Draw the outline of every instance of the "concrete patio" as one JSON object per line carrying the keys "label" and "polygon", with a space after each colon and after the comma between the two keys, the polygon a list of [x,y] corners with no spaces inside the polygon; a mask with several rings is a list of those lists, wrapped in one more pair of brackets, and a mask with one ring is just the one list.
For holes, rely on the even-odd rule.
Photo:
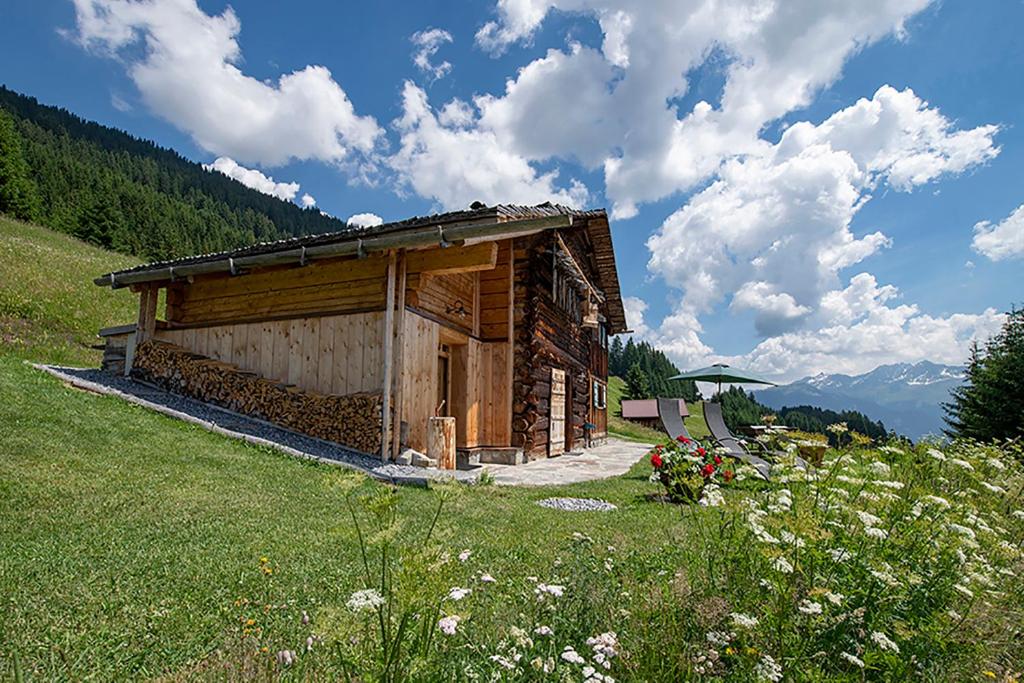
{"label": "concrete patio", "polygon": [[585,450],[580,454],[566,454],[553,458],[537,460],[519,465],[502,465],[490,464],[483,466],[493,477],[496,484],[533,486],[570,484],[613,477],[623,474],[649,451],[652,445],[609,438],[605,444]]}

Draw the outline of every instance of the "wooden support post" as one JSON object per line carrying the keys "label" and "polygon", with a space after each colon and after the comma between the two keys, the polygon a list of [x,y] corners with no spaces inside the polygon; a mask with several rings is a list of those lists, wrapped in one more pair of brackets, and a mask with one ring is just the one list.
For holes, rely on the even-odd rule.
{"label": "wooden support post", "polygon": [[396,256],[393,250],[388,253],[387,277],[384,322],[384,366],[382,394],[382,439],[380,452],[382,461],[387,461],[391,443],[392,418],[391,414],[392,398],[393,345],[394,331],[394,316],[396,265]]}
{"label": "wooden support post", "polygon": [[428,422],[427,449],[427,457],[433,460],[440,469],[452,470],[456,468],[456,417],[429,417]]}
{"label": "wooden support post", "polygon": [[508,408],[505,417],[505,432],[508,436],[508,445],[511,446],[514,397],[514,388],[515,380],[514,376],[515,348],[516,341],[514,328],[515,310],[515,263],[514,240],[510,239],[508,243],[508,272],[507,285],[508,289],[507,308],[507,339],[508,347],[506,355],[505,382],[506,399]]}
{"label": "wooden support post", "polygon": [[408,264],[406,250],[401,250],[398,256],[397,265],[397,281],[395,323],[396,328],[393,352],[393,375],[392,379],[394,396],[394,411],[392,431],[394,436],[392,446],[392,458],[397,458],[401,445],[401,424],[404,398],[403,394],[404,380],[404,325],[407,272]]}
{"label": "wooden support post", "polygon": [[154,337],[155,332],[156,312],[159,289],[153,286],[146,286],[140,290],[140,302],[136,333],[136,343],[138,344]]}

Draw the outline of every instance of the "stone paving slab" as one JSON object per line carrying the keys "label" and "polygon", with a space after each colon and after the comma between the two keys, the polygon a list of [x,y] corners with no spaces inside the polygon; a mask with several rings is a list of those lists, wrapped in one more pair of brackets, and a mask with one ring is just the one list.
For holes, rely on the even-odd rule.
{"label": "stone paving slab", "polygon": [[653,445],[609,438],[605,444],[588,449],[577,455],[565,454],[552,458],[542,459],[519,465],[500,465],[490,464],[483,467],[492,475],[495,484],[533,486],[570,484],[619,476],[626,472],[651,449]]}

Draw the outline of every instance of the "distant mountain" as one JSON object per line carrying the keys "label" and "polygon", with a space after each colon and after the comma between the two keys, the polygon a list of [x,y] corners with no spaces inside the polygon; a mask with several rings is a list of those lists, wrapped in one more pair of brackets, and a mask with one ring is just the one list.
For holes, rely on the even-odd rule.
{"label": "distant mountain", "polygon": [[914,364],[905,363],[884,365],[862,375],[822,374],[804,378],[790,384],[756,391],[755,395],[758,401],[777,410],[783,406],[810,405],[833,410],[856,410],[874,419],[883,421],[887,428],[916,440],[928,434],[940,435],[944,426],[941,404],[949,399],[950,390],[964,381],[964,368],[923,361]]}

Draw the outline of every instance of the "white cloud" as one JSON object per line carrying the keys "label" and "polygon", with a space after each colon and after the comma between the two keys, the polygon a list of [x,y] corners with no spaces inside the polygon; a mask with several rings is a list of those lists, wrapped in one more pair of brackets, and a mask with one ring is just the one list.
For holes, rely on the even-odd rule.
{"label": "white cloud", "polygon": [[383,219],[378,215],[371,213],[359,213],[350,216],[346,222],[349,226],[364,227],[371,227],[383,224]]}
{"label": "white cloud", "polygon": [[[902,35],[905,20],[928,5],[930,0],[872,0],[855,4],[844,0],[790,0],[785,3],[705,0],[497,0],[497,20],[486,24],[477,34],[478,46],[498,54],[514,42],[529,40],[551,10],[580,13],[597,19],[602,31],[601,65],[594,64],[593,48],[552,51],[522,69],[501,98],[486,102],[495,115],[480,122],[494,129],[504,147],[533,161],[544,158],[577,158],[588,164],[603,159],[606,188],[616,217],[634,216],[638,204],[691,188],[716,172],[723,159],[755,151],[763,144],[759,137],[766,124],[810,103],[816,92],[836,80],[847,58],[865,46],[889,35]],[[689,110],[680,108],[679,99],[687,93],[693,72],[713,59],[725,59],[727,66],[720,104],[698,102]],[[566,78],[572,83],[571,92],[603,106],[564,106],[562,98],[537,99],[547,84]],[[913,158],[901,167],[890,163],[893,188],[904,178],[915,184],[933,172],[926,158]],[[571,132],[571,137],[546,146],[551,129],[530,124],[537,119],[557,121],[557,130]]]}
{"label": "white cloud", "polygon": [[435,80],[443,77],[451,71],[452,67],[451,62],[445,61],[435,64],[431,61],[442,45],[453,41],[451,34],[446,30],[435,28],[430,28],[413,34],[410,39],[417,49],[413,56],[413,61],[416,67]]}
{"label": "white cloud", "polygon": [[974,235],[971,246],[974,251],[994,261],[1024,257],[1024,204],[1018,207],[1007,217],[995,225],[988,221],[982,221],[975,224],[974,229]]}
{"label": "white cloud", "polygon": [[238,65],[243,61],[237,38],[242,26],[230,6],[221,15],[206,15],[193,0],[154,2],[131,0],[75,0],[79,43],[88,48],[121,60],[150,110],[192,136],[198,145],[215,154],[269,166],[281,165],[292,159],[312,159],[334,163],[358,163],[357,156],[371,154],[383,132],[372,117],[358,115],[343,89],[334,81],[327,67],[309,66],[266,82],[244,74]]}
{"label": "white cloud", "polygon": [[625,313],[627,328],[640,337],[645,337],[650,334],[651,330],[645,323],[645,313],[648,308],[648,304],[639,297],[631,296],[623,297],[623,306]]}
{"label": "white cloud", "polygon": [[[202,164],[207,171],[217,171],[237,181],[250,188],[286,201],[292,201],[300,188],[300,184],[295,182],[285,183],[276,182],[273,178],[265,175],[258,170],[245,168],[229,157],[219,157],[210,164]],[[309,197],[308,193],[303,197]]]}
{"label": "white cloud", "polygon": [[648,242],[651,253],[649,269],[683,291],[684,304],[696,314],[706,313],[731,297],[734,308],[755,310],[758,330],[764,337],[796,329],[821,303],[825,293],[838,288],[840,271],[860,262],[891,243],[881,231],[857,237],[850,228],[854,217],[882,183],[903,191],[932,180],[944,173],[958,173],[999,153],[992,140],[997,128],[985,126],[965,131],[954,131],[949,121],[910,91],[882,86],[870,100],[863,99],[816,125],[801,121],[787,129],[776,145],[762,145],[758,151],[725,162],[715,181],[668,218]]}
{"label": "white cloud", "polygon": [[304,193],[301,198],[300,201],[302,208],[310,208],[316,205],[316,199],[308,193]]}
{"label": "white cloud", "polygon": [[557,171],[540,174],[524,159],[504,149],[493,133],[468,126],[465,120],[466,109],[460,107],[458,116],[447,114],[443,123],[428,103],[426,93],[412,82],[406,82],[403,89],[403,115],[394,124],[400,135],[400,149],[388,160],[391,167],[398,173],[402,183],[409,186],[420,196],[433,198],[447,209],[465,208],[477,200],[490,204],[503,202],[532,204],[550,201],[577,206],[585,204],[588,194],[585,186],[573,179],[568,189],[556,188]]}

